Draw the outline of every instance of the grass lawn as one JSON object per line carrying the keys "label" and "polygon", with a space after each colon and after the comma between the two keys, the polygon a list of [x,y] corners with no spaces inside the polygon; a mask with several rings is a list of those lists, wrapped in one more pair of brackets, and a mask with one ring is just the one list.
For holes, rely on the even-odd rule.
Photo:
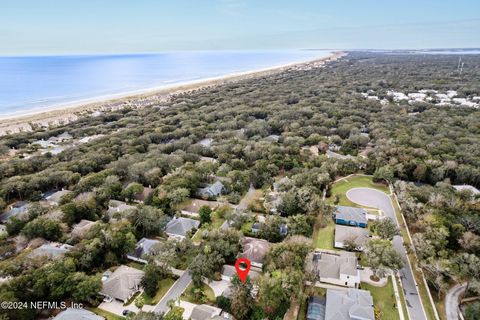
{"label": "grass lawn", "polygon": [[180,298],[185,301],[196,304],[202,304],[206,302],[212,302],[212,303],[216,301],[214,292],[213,291],[207,284],[203,283],[200,289],[204,294],[206,299],[206,301],[198,301],[198,300],[194,293],[192,292],[195,288],[192,282],[185,290],[182,294]]}
{"label": "grass lawn", "polygon": [[326,227],[320,228],[318,224],[320,223],[316,223],[313,235],[313,243],[316,249],[317,248],[333,250],[338,250],[333,247],[334,243],[334,236],[335,224],[333,220],[332,219],[328,219],[328,223]]}
{"label": "grass lawn", "polygon": [[174,283],[176,281],[172,278],[167,278],[162,280],[161,280],[159,284],[159,288],[156,293],[154,297],[152,297],[148,296],[144,291],[142,294],[143,299],[144,297],[145,304],[152,305],[153,305],[157,304]]}
{"label": "grass lawn", "polygon": [[220,228],[223,223],[224,223],[225,219],[220,217],[219,216],[217,212],[213,212],[211,216],[212,222],[204,225],[202,225],[202,226],[195,234],[192,238],[193,241],[201,241],[202,239],[202,235],[204,230],[215,230]]}
{"label": "grass lawn", "polygon": [[404,316],[404,317],[408,319],[408,314],[404,292],[401,285],[400,280],[398,276],[395,276],[395,280],[397,284],[398,292],[399,290],[400,299],[402,303],[402,308]]}
{"label": "grass lawn", "polygon": [[361,284],[361,288],[370,291],[373,298],[374,304],[381,312],[381,316],[380,319],[385,320],[393,320],[400,319],[398,311],[396,307],[396,302],[392,280],[389,276],[387,285],[383,287],[378,287],[372,286],[362,282]]}
{"label": "grass lawn", "polygon": [[93,312],[98,315],[102,316],[103,317],[107,320],[124,320],[125,318],[126,317],[119,316],[114,314],[107,311],[101,310],[103,309],[89,307],[87,309]]}
{"label": "grass lawn", "polygon": [[181,316],[185,310],[185,309],[178,306],[174,306],[165,316],[167,317],[168,316],[179,315]]}
{"label": "grass lawn", "polygon": [[346,196],[346,192],[352,188],[365,187],[376,189],[384,192],[389,194],[389,189],[386,185],[379,183],[374,183],[372,176],[355,175],[340,181],[333,184],[331,191],[331,196],[325,200],[331,204],[334,204],[335,199],[335,195],[339,195],[339,205],[356,207],[360,206],[350,201]]}

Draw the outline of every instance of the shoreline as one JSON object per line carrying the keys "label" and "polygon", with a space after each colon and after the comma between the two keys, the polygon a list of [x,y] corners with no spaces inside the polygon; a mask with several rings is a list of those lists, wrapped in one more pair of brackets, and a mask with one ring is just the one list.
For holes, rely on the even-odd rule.
{"label": "shoreline", "polygon": [[334,61],[346,54],[344,52],[338,51],[323,57],[298,62],[294,62],[270,67],[248,71],[227,74],[225,75],[188,81],[174,83],[157,87],[101,96],[93,98],[84,99],[74,102],[54,105],[37,111],[26,110],[20,114],[14,114],[0,115],[0,136],[23,131],[32,131],[32,125],[37,125],[43,127],[48,127],[67,123],[97,111],[111,111],[127,107],[140,108],[160,102],[164,102],[169,100],[173,96],[204,88],[221,85],[227,83],[265,76],[286,71],[293,68],[301,69],[303,67],[316,67],[330,61]]}

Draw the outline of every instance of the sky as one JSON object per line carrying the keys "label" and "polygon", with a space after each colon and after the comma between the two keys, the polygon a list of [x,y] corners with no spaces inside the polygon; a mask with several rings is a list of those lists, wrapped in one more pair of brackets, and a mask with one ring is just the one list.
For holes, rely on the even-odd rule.
{"label": "sky", "polygon": [[0,55],[31,55],[148,52],[191,50],[255,50],[288,49],[390,49],[449,48],[480,48],[480,1],[476,0],[315,0],[80,0],[4,0],[0,5]]}

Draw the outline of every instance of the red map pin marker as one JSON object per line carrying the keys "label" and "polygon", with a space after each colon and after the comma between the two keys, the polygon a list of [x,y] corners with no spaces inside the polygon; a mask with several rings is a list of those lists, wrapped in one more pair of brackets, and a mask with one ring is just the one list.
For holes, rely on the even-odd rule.
{"label": "red map pin marker", "polygon": [[242,282],[245,282],[248,274],[250,270],[251,266],[251,264],[249,260],[245,258],[238,258],[235,264],[235,268],[237,272],[237,274],[239,278]]}

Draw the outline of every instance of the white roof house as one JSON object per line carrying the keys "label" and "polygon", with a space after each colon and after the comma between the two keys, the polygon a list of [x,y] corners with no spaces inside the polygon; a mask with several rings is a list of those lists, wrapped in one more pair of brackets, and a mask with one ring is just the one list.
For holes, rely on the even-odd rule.
{"label": "white roof house", "polygon": [[316,275],[319,282],[329,283],[340,286],[351,287],[357,287],[360,283],[360,273],[357,267],[357,259],[355,253],[347,252],[329,253],[331,252],[321,252],[317,251],[308,255],[306,269]]}
{"label": "white roof house", "polygon": [[43,198],[51,205],[57,205],[59,204],[62,197],[70,193],[72,193],[72,191],[68,190],[61,190],[47,195]]}
{"label": "white roof house", "polygon": [[126,301],[137,292],[140,290],[140,283],[144,275],[143,271],[130,267],[123,265],[115,270],[110,276],[103,281],[103,285],[100,294],[105,295],[103,296],[114,298],[124,302]]}
{"label": "white roof house", "polygon": [[452,187],[458,191],[469,191],[474,195],[480,194],[480,190],[479,190],[473,186],[469,185],[453,185]]}
{"label": "white roof house", "polygon": [[65,254],[66,253],[71,250],[72,246],[67,244],[56,243],[52,242],[53,243],[46,243],[35,249],[29,254],[29,257],[39,257],[43,256],[48,258],[51,259],[55,259],[62,258]]}
{"label": "white roof house", "polygon": [[178,240],[184,239],[189,231],[193,229],[198,229],[200,222],[197,220],[181,217],[175,217],[167,223],[165,231],[169,236],[175,239],[180,239]]}

